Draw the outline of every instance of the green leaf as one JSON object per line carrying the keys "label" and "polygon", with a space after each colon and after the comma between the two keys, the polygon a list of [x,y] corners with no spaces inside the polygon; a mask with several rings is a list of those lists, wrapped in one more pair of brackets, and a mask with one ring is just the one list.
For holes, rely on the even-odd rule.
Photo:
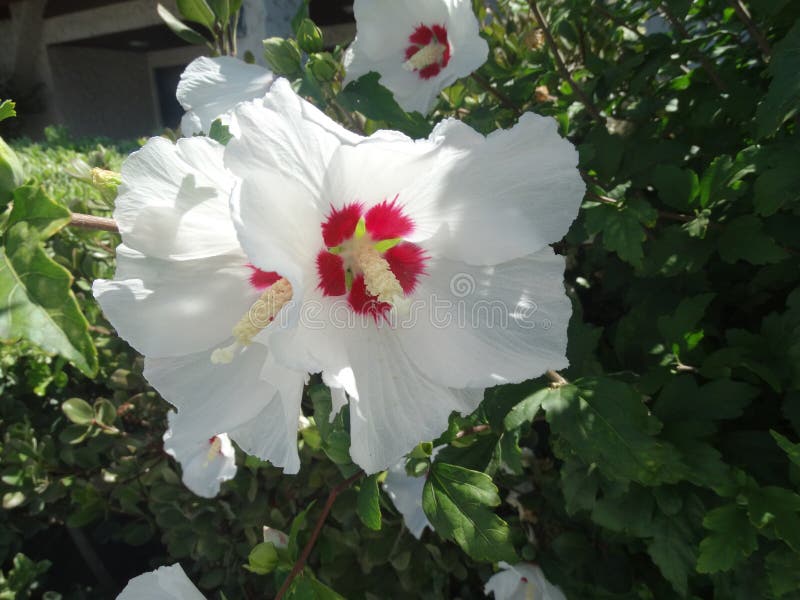
{"label": "green leaf", "polygon": [[503,421],[504,428],[509,431],[519,428],[522,424],[532,421],[541,408],[542,396],[537,393],[530,395],[514,406],[505,417]]}
{"label": "green leaf", "polygon": [[774,431],[770,431],[771,435],[788,456],[791,461],[796,465],[800,467],[800,443],[796,444],[792,443],[784,436]]}
{"label": "green leaf", "polygon": [[297,577],[292,583],[286,595],[287,600],[345,600],[345,598],[320,582],[312,575],[308,574],[304,574]]}
{"label": "green leaf", "polygon": [[748,513],[751,523],[757,528],[771,532],[779,538],[783,540],[796,552],[800,552],[800,495],[786,489],[775,486],[766,486],[752,491],[747,495],[748,503]]}
{"label": "green leaf", "polygon": [[208,5],[212,10],[218,22],[224,25],[227,24],[234,11],[231,10],[231,4],[229,0],[208,0]]}
{"label": "green leaf", "polygon": [[3,100],[0,104],[0,122],[6,119],[13,117],[17,115],[15,108],[15,102],[8,100]]}
{"label": "green leaf", "polygon": [[308,18],[303,18],[296,31],[296,37],[299,47],[305,52],[310,54],[322,51],[324,46],[323,41],[323,36],[322,32],[312,20]]}
{"label": "green leaf", "polygon": [[14,190],[24,183],[24,173],[22,165],[16,153],[0,137],[0,203],[4,203],[11,199]]}
{"label": "green leaf", "polygon": [[764,232],[762,220],[753,215],[745,215],[726,224],[720,236],[718,248],[720,255],[725,262],[732,263],[743,260],[756,265],[760,265],[779,262],[787,257],[787,252],[778,246],[774,240]]}
{"label": "green leaf", "polygon": [[511,532],[507,524],[490,509],[501,504],[497,489],[488,475],[437,461],[432,466],[423,490],[423,509],[437,533],[444,538],[456,541],[463,550],[475,560],[490,561],[514,561],[516,556],[511,540]]}
{"label": "green leaf", "polygon": [[578,380],[572,384],[540,391],[541,402],[553,431],[567,442],[573,451],[587,464],[595,463],[608,479],[625,482],[633,480],[648,485],[681,480],[685,469],[675,448],[655,437],[661,428],[661,422],[651,414],[636,391],[626,384],[605,378]]}
{"label": "green leaf", "polygon": [[176,0],[178,9],[182,16],[186,19],[205,26],[210,30],[213,30],[215,22],[215,16],[214,12],[205,0]]}
{"label": "green leaf", "polygon": [[767,136],[773,133],[788,119],[797,112],[800,101],[800,78],[796,77],[800,69],[800,21],[798,21],[781,41],[773,47],[773,53],[769,66],[769,72],[772,77],[772,81],[763,102],[759,105],[756,114],[756,120],[759,136]]}
{"label": "green leaf", "polygon": [[750,523],[744,508],[734,504],[730,504],[715,509],[707,513],[703,522],[704,527],[713,532],[700,543],[697,565],[697,571],[701,573],[712,573],[729,570],[742,560],[754,552],[758,545],[756,533]]}
{"label": "green leaf", "polygon": [[71,290],[72,280],[70,273],[49,257],[41,242],[69,221],[71,213],[47,197],[41,189],[33,186],[18,188],[14,196],[15,200],[4,237],[5,248],[0,249],[0,298],[4,299],[0,311],[0,338],[7,340],[26,338],[46,351],[59,354],[69,360],[88,376],[93,376],[97,369],[97,354],[88,330],[88,325]]}
{"label": "green leaf", "polygon": [[70,421],[76,424],[83,425],[92,423],[95,417],[94,411],[91,405],[79,398],[72,398],[65,401],[62,405],[62,410]]}
{"label": "green leaf", "polygon": [[700,188],[699,178],[695,172],[689,169],[682,169],[672,165],[658,165],[653,174],[653,182],[660,199],[666,204],[681,211],[686,211],[690,210],[693,202],[699,194]]}
{"label": "green leaf", "polygon": [[207,136],[225,146],[233,137],[228,126],[223,124],[220,119],[215,119],[212,123]]}
{"label": "green leaf", "polygon": [[270,542],[262,542],[255,546],[248,555],[248,564],[244,568],[259,575],[265,575],[273,571],[278,564],[279,560],[278,554],[274,545]]}
{"label": "green leaf", "polygon": [[605,204],[601,204],[585,211],[586,226],[587,232],[591,235],[603,233],[603,245],[607,250],[617,253],[621,259],[635,266],[641,266],[644,255],[642,248],[642,244],[646,239],[645,231],[636,214],[632,211],[610,206]]}
{"label": "green leaf", "polygon": [[93,408],[96,422],[108,426],[112,426],[116,420],[117,414],[116,406],[107,399],[101,398],[95,402]]}
{"label": "green leaf", "polygon": [[205,37],[195,30],[186,25],[171,13],[170,11],[158,3],[157,8],[158,15],[171,30],[179,37],[190,44],[199,45],[207,45],[208,41]]}
{"label": "green leaf", "polygon": [[691,528],[683,517],[669,518],[661,516],[654,522],[654,536],[647,546],[647,550],[654,562],[660,569],[665,579],[670,582],[678,594],[682,597],[686,597],[688,590],[688,577],[693,573],[697,558],[694,538]]}
{"label": "green leaf", "polygon": [[780,548],[770,553],[767,557],[765,562],[768,575],[768,580],[771,591],[775,597],[780,598],[788,594],[792,593],[796,594],[800,587],[800,554],[791,551],[785,548]]}
{"label": "green leaf", "polygon": [[338,103],[347,110],[360,112],[368,118],[378,121],[384,121],[393,128],[398,129],[410,136],[415,138],[426,137],[430,130],[430,125],[419,113],[407,114],[396,102],[393,94],[379,83],[379,74],[372,72],[351,83],[341,91],[337,98]]}
{"label": "green leaf", "polygon": [[276,37],[264,39],[263,43],[265,60],[274,72],[278,75],[284,76],[290,79],[294,79],[302,74],[302,55],[300,49],[295,40]]}
{"label": "green leaf", "polygon": [[362,480],[357,499],[357,513],[362,522],[369,528],[373,530],[381,530],[380,493],[377,480],[379,474],[374,474]]}
{"label": "green leaf", "polygon": [[776,168],[765,171],[756,179],[754,190],[754,205],[758,214],[764,216],[772,215],[783,207],[796,201],[800,198],[800,172],[792,156],[792,160]]}
{"label": "green leaf", "polygon": [[685,298],[679,304],[673,315],[659,317],[657,321],[658,330],[662,337],[669,347],[677,346],[684,350],[691,350],[696,341],[694,334],[703,331],[696,328],[704,316],[708,306],[715,297],[713,292]]}
{"label": "green leaf", "polygon": [[296,560],[299,554],[299,541],[298,539],[300,531],[305,528],[307,517],[314,504],[313,500],[309,505],[294,518],[290,527],[287,550],[289,557],[292,561]]}

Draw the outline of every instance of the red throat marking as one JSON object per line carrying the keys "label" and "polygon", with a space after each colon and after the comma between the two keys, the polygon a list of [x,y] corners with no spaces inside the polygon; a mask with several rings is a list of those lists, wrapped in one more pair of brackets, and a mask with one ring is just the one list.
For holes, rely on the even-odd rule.
{"label": "red throat marking", "polygon": [[421,79],[426,80],[430,79],[438,75],[449,64],[451,57],[451,47],[448,38],[447,29],[442,25],[437,25],[427,26],[421,23],[408,38],[409,44],[405,51],[405,59],[409,60],[422,50],[431,44],[437,42],[445,48],[440,60],[419,69],[414,69]]}

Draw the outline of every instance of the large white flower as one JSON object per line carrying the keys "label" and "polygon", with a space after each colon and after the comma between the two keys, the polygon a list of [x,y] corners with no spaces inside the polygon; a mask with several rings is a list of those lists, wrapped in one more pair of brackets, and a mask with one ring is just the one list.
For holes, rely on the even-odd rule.
{"label": "large white flower", "polygon": [[357,28],[356,38],[345,54],[346,83],[372,71],[379,73],[381,83],[393,92],[399,105],[407,111],[417,111],[426,114],[431,110],[440,91],[480,67],[486,61],[489,45],[479,36],[479,24],[473,12],[471,0],[356,0],[353,5]]}
{"label": "large white flower", "polygon": [[512,566],[502,561],[499,565],[502,570],[494,574],[485,585],[484,591],[485,595],[494,594],[495,600],[567,600],[560,588],[550,583],[545,577],[540,567],[529,563],[520,563]]}
{"label": "large white flower", "polygon": [[[297,426],[305,373],[291,371],[275,364],[262,339],[253,340],[232,363],[223,359],[236,333],[240,337],[260,330],[253,325],[268,319],[270,298],[280,294],[279,275],[254,268],[241,249],[230,215],[229,196],[235,181],[222,165],[223,147],[206,137],[183,138],[174,144],[162,138],[154,138],[125,161],[114,215],[124,240],[117,250],[117,268],[114,281],[97,280],[93,287],[96,298],[117,332],[145,357],[145,378],[179,411],[171,420],[171,433],[166,445],[182,463],[186,484],[202,493],[195,468],[203,444],[226,433],[245,451],[295,474],[299,469]],[[224,461],[214,462],[215,480],[229,478],[232,466]],[[205,493],[215,492],[219,484],[206,481]]]}
{"label": "large white flower", "polygon": [[214,120],[220,118],[226,125],[228,121],[227,113],[233,109],[238,103],[264,96],[275,78],[272,72],[260,66],[246,63],[236,58],[223,56],[214,58],[202,57],[196,59],[189,64],[181,76],[176,95],[183,108],[187,111],[181,122],[181,131],[186,137],[204,132],[208,133]]}
{"label": "large white flower", "polygon": [[563,237],[576,214],[584,191],[573,146],[558,135],[555,120],[526,113],[513,129],[482,136],[455,119],[440,123],[427,140],[414,141],[396,132],[379,132],[368,138],[344,137],[337,125],[293,93],[287,81],[278,79],[264,99],[240,105],[234,113],[241,135],[226,146],[225,163],[241,180],[232,197],[235,224],[248,259],[255,267],[280,273],[292,288],[292,300],[259,336],[269,336],[271,356],[289,368],[310,372],[322,371],[325,383],[345,390],[350,399],[351,457],[369,473],[387,468],[423,440],[433,439],[445,429],[451,411],[471,412],[481,400],[483,387],[524,380],[565,366],[566,330],[571,308],[563,286],[564,261],[547,246]]}
{"label": "large white flower", "polygon": [[208,437],[197,434],[192,427],[181,426],[184,415],[170,412],[168,417],[170,427],[164,435],[164,449],[181,464],[183,482],[191,491],[200,496],[211,498],[218,494],[222,482],[232,479],[236,475],[235,451],[228,437],[225,433]]}
{"label": "large white flower", "polygon": [[121,593],[117,596],[117,600],[206,600],[205,598],[187,576],[180,565],[176,563],[175,565],[161,567],[153,571],[142,574],[130,580]]}

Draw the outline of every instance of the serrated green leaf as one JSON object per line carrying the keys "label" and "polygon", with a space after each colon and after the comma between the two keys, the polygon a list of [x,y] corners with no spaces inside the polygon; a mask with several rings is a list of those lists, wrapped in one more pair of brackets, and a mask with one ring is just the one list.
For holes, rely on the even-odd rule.
{"label": "serrated green leaf", "polygon": [[588,466],[576,460],[567,460],[560,470],[561,486],[565,501],[565,508],[568,514],[572,515],[580,511],[590,511],[594,508],[600,486],[600,480],[595,465]]}
{"label": "serrated green leaf", "polygon": [[191,44],[200,45],[207,45],[208,41],[203,35],[185,24],[176,17],[167,9],[162,5],[158,3],[157,8],[158,15],[164,22],[177,36]]}
{"label": "serrated green leaf", "polygon": [[693,202],[699,194],[700,184],[697,174],[690,169],[684,169],[671,165],[658,165],[653,174],[653,183],[662,202],[678,210],[683,211],[691,210]]}
{"label": "serrated green leaf", "polygon": [[800,554],[791,551],[785,548],[781,548],[770,553],[767,557],[765,562],[770,590],[776,598],[780,598],[788,594],[792,593],[796,594],[800,588]]}
{"label": "serrated green leaf", "polygon": [[88,331],[88,325],[71,290],[72,278],[69,272],[51,259],[40,242],[51,235],[69,221],[69,212],[48,198],[40,188],[26,186],[16,190],[14,204],[4,237],[5,248],[0,249],[0,298],[4,299],[0,311],[0,338],[10,340],[25,338],[47,351],[59,354],[70,361],[88,376],[93,376],[97,369],[97,353]]}
{"label": "serrated green leaf", "polygon": [[800,172],[793,156],[788,162],[776,168],[765,171],[756,179],[754,190],[754,204],[758,215],[769,216],[776,213],[783,207],[800,199]]}
{"label": "serrated green leaf", "polygon": [[380,492],[377,481],[378,474],[374,474],[362,480],[357,499],[357,513],[362,522],[369,528],[373,530],[381,530]]}
{"label": "serrated green leaf", "polygon": [[777,245],[774,239],[764,231],[762,220],[753,215],[745,215],[726,224],[720,236],[718,247],[720,255],[725,262],[733,263],[742,260],[758,265],[774,263],[779,262],[788,256],[786,251]]}
{"label": "serrated green leaf", "polygon": [[772,78],[769,89],[763,101],[758,107],[756,114],[756,120],[758,127],[758,134],[763,137],[773,133],[789,118],[796,113],[800,104],[800,78],[796,77],[800,69],[800,21],[798,21],[781,41],[774,46],[772,58],[769,65],[769,72]]}
{"label": "serrated green leaf", "polygon": [[538,393],[530,395],[514,406],[508,413],[503,420],[503,425],[506,430],[509,431],[519,428],[522,424],[532,421],[541,408],[542,395]]}
{"label": "serrated green leaf", "polygon": [[515,560],[516,555],[510,539],[511,533],[507,524],[490,509],[500,504],[500,499],[490,477],[485,474],[437,461],[432,466],[423,490],[423,509],[434,528],[441,537],[456,541],[462,549],[474,559],[486,561]]}
{"label": "serrated green leaf", "polygon": [[758,546],[755,529],[751,526],[745,509],[735,504],[729,504],[708,512],[703,522],[704,527],[712,532],[700,544],[697,565],[697,571],[701,573],[714,573],[722,571],[727,571],[754,552]]}
{"label": "serrated green leaf", "polygon": [[664,578],[668,580],[676,591],[682,597],[686,597],[688,590],[688,578],[693,572],[697,561],[696,544],[691,528],[684,519],[679,516],[675,518],[669,518],[661,516],[655,521],[653,529],[654,536],[647,546],[647,550],[654,562],[659,568]]}
{"label": "serrated green leaf", "polygon": [[233,138],[228,126],[223,124],[220,119],[215,119],[212,123],[207,136],[223,145],[227,145],[229,141]]}
{"label": "serrated green leaf", "polygon": [[644,255],[642,245],[646,238],[644,229],[637,216],[631,211],[602,204],[585,212],[587,233],[593,234],[602,234],[603,247],[612,252],[616,252],[621,259],[635,266],[641,266]]}
{"label": "serrated green leaf", "polygon": [[0,122],[6,119],[13,117],[17,115],[15,108],[15,102],[8,100],[3,100],[0,104]]}
{"label": "serrated green leaf", "polygon": [[796,552],[800,552],[800,495],[786,489],[775,486],[766,486],[754,490],[747,494],[748,506],[748,513],[751,523],[759,529],[772,532],[779,538],[783,540]]}
{"label": "serrated green leaf", "polygon": [[616,481],[636,481],[646,485],[679,481],[686,471],[673,445],[654,437],[661,430],[661,422],[650,413],[635,390],[626,384],[605,378],[578,380],[572,384],[541,391],[541,402],[553,431],[567,442],[572,450],[587,464],[595,463],[605,476]]}
{"label": "serrated green leaf", "polygon": [[800,467],[800,443],[795,444],[791,442],[784,436],[774,431],[770,431],[772,436],[780,447],[784,450],[791,461],[796,465]]}
{"label": "serrated green leaf", "polygon": [[70,421],[76,424],[83,425],[92,423],[95,417],[94,411],[91,405],[79,398],[72,398],[65,401],[62,405],[62,410]]}

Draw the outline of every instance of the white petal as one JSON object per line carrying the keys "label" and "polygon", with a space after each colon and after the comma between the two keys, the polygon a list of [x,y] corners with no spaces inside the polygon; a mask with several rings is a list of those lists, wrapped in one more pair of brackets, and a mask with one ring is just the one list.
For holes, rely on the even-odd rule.
{"label": "white petal", "polygon": [[193,492],[201,497],[212,498],[218,494],[222,482],[232,479],[236,475],[235,452],[227,435],[221,434],[215,435],[198,431],[192,427],[194,421],[184,418],[184,413],[178,414],[171,411],[168,416],[169,428],[164,436],[164,449],[181,464],[183,482]]}
{"label": "white petal", "polygon": [[205,600],[205,598],[189,579],[179,564],[161,567],[155,570],[138,576],[130,580],[121,593],[117,596],[117,600]]}
{"label": "white petal", "polygon": [[397,509],[402,514],[406,526],[414,537],[420,539],[425,528],[431,526],[422,508],[422,493],[427,477],[411,477],[406,472],[405,466],[406,460],[402,459],[389,469],[383,487]]}
{"label": "white petal", "polygon": [[585,188],[577,168],[577,153],[572,145],[558,135],[555,120],[527,112],[513,129],[496,131],[485,138],[463,123],[453,120],[444,121],[435,128],[428,140],[414,142],[375,136],[355,146],[341,146],[332,160],[325,186],[326,201],[344,203],[357,199],[369,205],[397,197],[415,222],[415,231],[408,239],[425,242],[431,253],[473,264],[494,264],[530,254],[562,238],[576,216]]}
{"label": "white petal", "polygon": [[372,327],[358,333],[358,341],[348,348],[357,390],[350,394],[351,458],[369,474],[387,469],[422,441],[434,439],[446,429],[451,412],[469,413],[477,407],[479,400],[476,394],[459,392],[434,383],[424,376],[403,352],[394,331],[384,327]]}
{"label": "white petal", "polygon": [[176,356],[204,350],[218,346],[230,336],[232,328],[247,312],[259,294],[249,284],[250,269],[245,266],[246,260],[241,253],[196,260],[172,261],[146,257],[121,245],[117,251],[117,280],[96,280],[93,285],[93,292],[105,314],[120,335],[142,354],[153,357]]}
{"label": "white petal", "polygon": [[274,75],[265,68],[247,63],[232,57],[200,57],[189,64],[181,76],[176,95],[178,100],[186,111],[190,111],[182,121],[181,126],[184,135],[189,136],[202,132],[208,132],[213,121],[234,108],[239,103],[261,97],[267,92],[274,79]]}
{"label": "white petal", "polygon": [[484,588],[484,593],[488,595],[493,592],[495,600],[525,600],[532,598],[539,600],[567,600],[560,588],[551,584],[545,577],[542,571],[538,566],[528,563],[519,563],[513,566],[502,562],[498,564],[503,570],[493,575],[488,581]]}
{"label": "white petal", "polygon": [[291,371],[276,364],[269,356],[260,374],[262,381],[268,382],[270,389],[274,391],[266,406],[255,416],[229,432],[231,437],[245,452],[283,468],[285,474],[296,474],[301,469],[297,446],[297,425],[300,414],[303,389],[306,377],[304,373]]}
{"label": "white petal", "polygon": [[114,216],[126,245],[147,255],[178,260],[196,259],[230,252],[239,248],[228,205],[234,179],[225,171],[222,160],[224,147],[206,137],[180,139],[176,145],[163,138],[151,138],[141,150],[132,154],[122,165],[122,183],[119,189]]}
{"label": "white petal", "polygon": [[429,261],[428,274],[421,277],[418,289],[413,296],[412,311],[408,318],[399,322],[396,332],[405,351],[419,370],[436,383],[456,388],[476,388],[523,381],[540,375],[549,369],[557,370],[566,367],[567,326],[571,315],[571,303],[564,290],[564,259],[548,247],[531,256],[489,267],[479,267],[442,259]]}

